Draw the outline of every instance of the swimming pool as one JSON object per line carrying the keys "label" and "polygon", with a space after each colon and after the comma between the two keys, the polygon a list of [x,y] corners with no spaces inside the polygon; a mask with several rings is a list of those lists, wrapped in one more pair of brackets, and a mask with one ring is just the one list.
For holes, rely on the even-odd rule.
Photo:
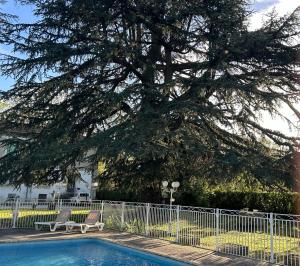
{"label": "swimming pool", "polygon": [[180,266],[189,265],[180,262],[136,250],[96,239],[80,239],[76,240],[68,240],[27,242],[3,244],[0,244],[0,265],[3,266],[84,266],[128,266],[126,265],[135,266]]}

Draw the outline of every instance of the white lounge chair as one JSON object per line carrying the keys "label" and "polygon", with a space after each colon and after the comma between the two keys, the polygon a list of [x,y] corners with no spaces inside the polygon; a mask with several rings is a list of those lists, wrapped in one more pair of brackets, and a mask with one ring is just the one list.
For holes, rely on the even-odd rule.
{"label": "white lounge chair", "polygon": [[42,226],[49,226],[51,232],[55,232],[58,227],[65,226],[66,222],[68,222],[69,219],[71,215],[71,211],[70,209],[67,209],[60,211],[55,221],[45,222],[35,222],[35,228],[36,230],[40,230]]}
{"label": "white lounge chair", "polygon": [[99,222],[100,216],[100,211],[92,210],[94,211],[90,211],[84,222],[84,223],[67,222],[65,223],[66,227],[66,231],[69,232],[75,227],[79,227],[81,232],[82,233],[86,233],[88,229],[94,228],[99,229],[97,230],[102,231],[104,226],[104,223]]}

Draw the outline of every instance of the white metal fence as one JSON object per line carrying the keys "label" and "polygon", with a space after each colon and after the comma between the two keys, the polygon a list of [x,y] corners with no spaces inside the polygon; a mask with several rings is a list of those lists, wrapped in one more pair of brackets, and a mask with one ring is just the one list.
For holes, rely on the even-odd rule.
{"label": "white metal fence", "polygon": [[82,203],[76,203],[65,200],[54,202],[29,201],[25,202],[18,201],[0,202],[0,229],[27,228],[33,228],[36,221],[49,221],[54,220],[58,212],[62,209],[71,208],[73,213],[71,219],[82,223],[90,209],[102,211],[102,219],[107,228],[173,241],[181,244],[194,246],[234,255],[285,265],[300,266],[300,216],[230,210],[180,206],[174,206],[155,204],[106,201],[97,201]]}

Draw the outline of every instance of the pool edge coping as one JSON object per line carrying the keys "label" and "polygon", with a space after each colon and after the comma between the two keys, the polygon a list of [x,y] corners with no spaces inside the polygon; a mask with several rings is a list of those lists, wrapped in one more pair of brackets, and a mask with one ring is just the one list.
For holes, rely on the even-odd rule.
{"label": "pool edge coping", "polygon": [[[144,252],[173,260],[179,262],[185,263],[189,265],[204,265],[208,266],[217,265],[222,265],[257,266],[257,265],[261,266],[266,265],[270,266],[278,264],[271,264],[267,262],[222,253],[197,247],[180,244],[166,240],[143,236],[127,232],[121,232],[114,230],[103,230],[103,232],[94,231],[86,234],[82,234],[77,231],[75,231],[69,234],[64,231],[59,231],[52,233],[48,231],[38,231],[31,229],[0,230],[0,244],[45,241],[87,239],[92,239],[106,241],[110,243]],[[138,241],[148,240],[150,247],[144,246],[139,246]],[[168,246],[170,252],[164,248],[164,245]],[[150,246],[154,244],[159,244],[155,248]],[[173,251],[172,248],[176,250]]]}
{"label": "pool edge coping", "polygon": [[[0,240],[0,245],[3,244],[10,244],[14,243],[31,242],[48,241],[69,240],[74,240],[87,239],[100,240],[111,243],[128,248],[137,250],[145,253],[149,253],[160,257],[164,257],[175,261],[184,263],[190,265],[198,266],[202,264],[189,261],[184,259],[180,259],[175,257],[164,255],[163,254],[142,248],[134,246],[129,244],[125,244],[119,241],[101,237],[101,233],[100,231],[100,235],[96,236],[86,235],[78,235],[77,232],[73,235],[68,235],[67,234],[68,238],[64,237],[64,235],[59,236],[50,239],[45,236],[38,239],[22,239]],[[171,243],[179,246],[182,246],[175,243]],[[130,234],[133,236],[137,236],[139,235]],[[151,238],[145,237],[145,238],[149,239],[153,239]]]}

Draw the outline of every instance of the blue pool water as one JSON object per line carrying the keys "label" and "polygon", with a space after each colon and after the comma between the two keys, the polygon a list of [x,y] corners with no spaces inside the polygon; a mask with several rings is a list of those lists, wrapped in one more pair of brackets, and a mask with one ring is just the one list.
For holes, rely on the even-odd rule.
{"label": "blue pool water", "polygon": [[32,242],[5,244],[0,244],[0,265],[3,266],[101,266],[122,266],[159,266],[183,266],[188,264],[182,263],[158,256],[113,244],[96,239],[80,239],[78,240],[70,240],[48,241]]}

